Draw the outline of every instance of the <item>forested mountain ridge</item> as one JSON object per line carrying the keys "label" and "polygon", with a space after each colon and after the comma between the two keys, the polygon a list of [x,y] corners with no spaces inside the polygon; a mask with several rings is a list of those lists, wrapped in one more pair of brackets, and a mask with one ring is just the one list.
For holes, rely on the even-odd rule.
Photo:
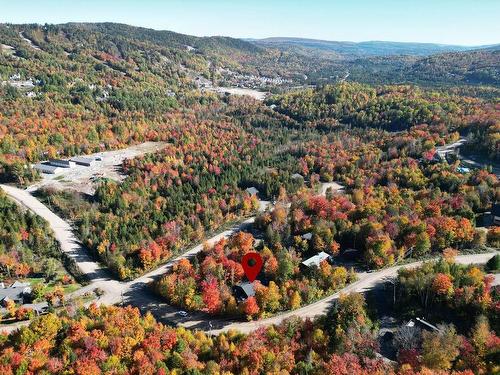
{"label": "forested mountain ridge", "polygon": [[[87,24],[72,23],[60,25],[0,25],[0,87],[2,112],[0,116],[0,163],[8,166],[3,172],[4,177],[31,180],[31,170],[23,168],[18,162],[26,160],[31,162],[58,155],[71,155],[121,147],[146,140],[168,140],[160,129],[182,118],[190,118],[186,113],[211,104],[218,100],[212,93],[199,94],[205,84],[224,84],[227,74],[237,73],[242,77],[281,77],[289,80],[283,87],[274,85],[273,89],[286,91],[286,86],[317,82],[319,87],[328,82],[345,78],[368,83],[417,81],[439,83],[444,86],[459,83],[451,88],[461,95],[487,97],[494,100],[498,95],[498,52],[494,49],[437,55],[420,59],[414,56],[387,56],[336,60],[302,56],[298,53],[258,47],[249,42],[223,37],[203,38],[112,23]],[[489,81],[492,86],[464,86],[464,84]]]}
{"label": "forested mountain ridge", "polygon": [[488,48],[497,46],[468,46],[427,43],[401,42],[379,41],[354,42],[342,41],[334,41],[300,38],[273,37],[262,39],[247,39],[255,44],[261,46],[284,49],[288,48],[301,47],[309,49],[318,49],[335,53],[341,54],[372,55],[377,56],[400,55],[408,55],[425,56],[438,53],[465,51]]}
{"label": "forested mountain ridge", "polygon": [[[477,98],[483,87],[426,88],[413,85],[369,85],[365,82],[404,82],[404,67],[420,59],[414,56],[356,58],[354,63],[262,48],[230,38],[200,38],[109,23],[104,24],[30,25],[0,25],[0,177],[28,185],[36,178],[28,164],[43,160],[121,148],[146,141],[162,141],[159,151],[124,160],[119,166],[123,179],[96,177],[93,197],[65,189],[38,190],[37,197],[72,224],[79,241],[120,280],[134,279],[179,254],[192,254],[191,245],[199,244],[228,225],[256,215],[253,227],[259,237],[240,232],[205,249],[192,259],[180,259],[154,286],[158,293],[180,308],[217,314],[238,312],[252,320],[310,304],[355,280],[355,273],[323,261],[302,273],[302,262],[325,251],[337,265],[347,251],[360,268],[382,268],[412,258],[446,256],[436,267],[426,263],[416,274],[426,274],[425,283],[412,282],[413,273],[402,273],[390,297],[378,299],[389,306],[395,290],[406,306],[421,312],[438,304],[469,321],[466,327],[445,326],[440,332],[409,331],[414,339],[406,345],[396,340],[407,332],[407,322],[396,316],[394,365],[379,358],[377,312],[359,294],[341,295],[328,314],[313,322],[294,319],[246,335],[232,330],[217,336],[202,333],[214,321],[202,320],[195,330],[168,327],[130,307],[78,307],[69,302],[58,316],[48,313],[13,334],[0,334],[0,374],[26,373],[241,374],[279,373],[300,374],[396,374],[406,375],[498,373],[498,294],[486,273],[476,267],[458,267],[453,260],[454,253],[499,246],[500,226],[483,233],[477,221],[500,199],[499,180],[489,167],[464,168],[460,160],[439,158],[438,150],[464,136],[483,156],[500,157],[499,111],[494,86],[488,99]],[[49,232],[0,194],[7,225],[0,227],[0,236],[9,246],[0,249],[0,265],[44,265],[23,248],[46,244],[46,250],[56,250]],[[209,89],[223,81],[223,69],[248,74],[290,77],[297,90],[280,90],[264,102],[245,97],[215,93]],[[244,280],[240,257],[252,250],[262,253],[263,270],[255,285],[255,295],[238,304],[231,291],[235,283]],[[130,297],[126,300],[161,314],[155,306]],[[255,214],[263,200],[274,202],[260,215]],[[420,305],[418,296],[425,294],[430,304]],[[176,321],[194,322],[186,312]],[[405,319],[421,315],[402,310]],[[247,191],[248,186],[258,189],[258,197]],[[304,81],[321,83],[304,89]],[[319,192],[326,185],[342,187]],[[299,73],[311,76],[297,80]]]}
{"label": "forested mountain ridge", "polygon": [[226,37],[198,37],[167,31],[162,31],[113,23],[69,23],[58,25],[0,25],[0,40],[3,45],[14,47],[14,53],[22,55],[26,53],[26,43],[20,38],[25,36],[44,51],[52,54],[77,53],[90,49],[95,52],[109,54],[117,59],[147,57],[146,64],[154,62],[155,56],[152,51],[159,53],[162,60],[166,58],[175,62],[183,61],[184,65],[211,80],[221,80],[219,68],[229,69],[239,73],[267,77],[279,77],[290,80],[291,85],[304,84],[319,84],[336,81],[350,75],[350,79],[374,84],[413,82],[426,85],[444,84],[485,85],[499,86],[498,78],[493,70],[498,66],[498,45],[475,48],[418,43],[368,42],[359,43],[314,41],[282,38],[274,38],[262,40],[244,40]]}

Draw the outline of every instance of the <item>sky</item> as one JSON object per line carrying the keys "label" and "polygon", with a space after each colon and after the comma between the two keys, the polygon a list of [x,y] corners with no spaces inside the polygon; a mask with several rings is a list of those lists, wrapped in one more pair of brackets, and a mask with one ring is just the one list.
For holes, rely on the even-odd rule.
{"label": "sky", "polygon": [[117,22],[163,30],[168,30],[199,36],[221,35],[241,38],[296,37],[355,42],[374,40],[410,42],[427,42],[466,45],[500,44],[500,0],[0,0],[0,22],[17,23],[113,22]]}

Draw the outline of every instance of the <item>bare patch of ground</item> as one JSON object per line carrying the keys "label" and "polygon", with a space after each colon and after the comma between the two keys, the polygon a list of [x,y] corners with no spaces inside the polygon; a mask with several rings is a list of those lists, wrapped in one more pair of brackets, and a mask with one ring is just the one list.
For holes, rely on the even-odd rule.
{"label": "bare patch of ground", "polygon": [[335,193],[344,192],[344,186],[343,186],[338,183],[334,182],[329,182],[325,183],[322,183],[321,185],[320,194],[324,196],[326,195],[328,189],[330,189]]}
{"label": "bare patch of ground", "polygon": [[28,188],[29,191],[34,191],[43,187],[48,187],[65,190],[70,189],[87,194],[94,195],[96,182],[100,178],[108,178],[117,181],[122,181],[126,176],[121,173],[121,164],[126,159],[131,159],[144,154],[157,152],[165,147],[166,142],[148,142],[129,147],[125,149],[95,153],[87,156],[91,157],[102,158],[90,167],[78,165],[73,168],[64,168],[61,172],[54,175],[48,174],[42,174],[42,180]]}
{"label": "bare patch of ground", "polygon": [[9,55],[13,55],[15,52],[15,48],[12,46],[4,44],[1,44],[1,51],[6,54]]}
{"label": "bare patch of ground", "polygon": [[215,91],[219,93],[227,93],[232,95],[249,96],[250,96],[257,100],[261,100],[261,101],[265,99],[267,95],[267,93],[253,89],[246,88],[232,87],[215,87],[214,90]]}

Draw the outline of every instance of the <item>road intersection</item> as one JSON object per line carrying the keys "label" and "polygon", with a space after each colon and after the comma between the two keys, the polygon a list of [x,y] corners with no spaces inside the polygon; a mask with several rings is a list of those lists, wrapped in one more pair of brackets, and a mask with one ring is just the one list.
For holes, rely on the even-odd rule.
{"label": "road intersection", "polygon": [[[295,315],[304,318],[313,318],[326,313],[333,302],[341,293],[362,292],[371,288],[388,277],[394,277],[401,266],[395,266],[375,272],[362,272],[357,274],[358,280],[332,295],[314,303],[295,310],[283,313],[270,318],[257,321],[245,322],[232,319],[216,318],[202,312],[190,313],[187,317],[179,316],[179,309],[166,303],[151,290],[150,283],[169,271],[174,264],[181,259],[193,257],[202,250],[205,244],[213,244],[251,226],[256,217],[249,218],[193,247],[184,253],[153,270],[131,281],[123,282],[114,279],[110,273],[97,262],[92,259],[76,237],[70,224],[58,216],[27,191],[6,185],[0,185],[7,195],[46,220],[54,232],[55,237],[60,244],[62,250],[75,264],[82,274],[89,280],[89,284],[68,295],[68,299],[83,295],[98,289],[102,291],[101,295],[86,304],[129,304],[137,307],[143,312],[150,311],[159,321],[172,324],[178,324],[188,328],[204,330],[215,334],[232,329],[244,332],[250,332],[260,327],[279,323],[285,319]],[[484,263],[497,252],[463,255],[456,257],[457,262],[466,264],[471,263]],[[322,185],[321,194],[325,194],[329,186],[336,191],[341,192],[343,187],[335,183]],[[26,323],[22,322],[4,329],[12,330]],[[414,262],[403,266],[412,267],[418,266],[422,262]],[[261,209],[267,207],[269,202],[261,201]]]}

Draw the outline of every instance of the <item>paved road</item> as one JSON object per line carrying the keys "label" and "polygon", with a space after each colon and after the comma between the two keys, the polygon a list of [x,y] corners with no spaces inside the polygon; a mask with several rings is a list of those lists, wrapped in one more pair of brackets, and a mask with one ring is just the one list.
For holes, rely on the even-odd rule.
{"label": "paved road", "polygon": [[[68,298],[78,296],[99,288],[105,293],[97,299],[96,303],[115,304],[123,301],[137,304],[138,300],[147,305],[148,295],[154,301],[148,290],[147,284],[168,271],[174,263],[183,258],[190,258],[203,249],[204,243],[211,244],[249,227],[254,221],[255,216],[233,226],[229,229],[212,237],[201,244],[195,246],[176,258],[160,266],[156,269],[130,282],[121,282],[114,279],[107,269],[91,258],[85,249],[77,239],[70,224],[58,216],[36,198],[27,191],[7,185],[0,185],[8,196],[47,221],[54,232],[54,236],[60,244],[62,251],[74,261],[80,273],[86,277],[90,283],[82,288],[70,294]],[[260,210],[265,210],[270,203],[267,201],[260,201]]]}
{"label": "paved road", "polygon": [[[175,314],[180,310],[163,302],[160,298],[150,291],[148,284],[168,271],[174,263],[183,258],[190,258],[203,249],[203,243],[195,246],[186,252],[156,269],[130,282],[120,282],[111,278],[108,273],[89,257],[72,232],[70,224],[61,219],[35,198],[25,191],[10,186],[0,185],[6,192],[10,196],[48,221],[61,245],[62,250],[72,257],[80,268],[91,280],[90,284],[69,295],[67,299],[92,291],[97,288],[103,289],[104,294],[92,302],[99,304],[115,304],[123,302],[139,307],[143,311],[151,311],[160,321],[173,322],[189,328],[196,328],[216,333],[232,329],[249,332],[259,327],[279,323],[284,319],[295,315],[312,318],[325,313],[340,293],[337,293],[313,304],[267,319],[254,322],[233,321],[226,319],[216,319],[204,313],[192,313],[186,318],[181,318]],[[343,293],[364,291],[387,277],[394,276],[401,266],[396,266],[378,272],[358,274],[359,280],[343,289]],[[256,218],[252,217],[211,238],[206,243],[212,244],[237,232],[251,225]],[[485,263],[494,253],[467,255],[457,257],[457,261],[463,263]],[[10,331],[29,323],[22,322],[2,329]],[[405,266],[417,266],[421,262],[417,262]],[[213,329],[208,328],[210,321]],[[323,194],[327,191],[322,189]]]}
{"label": "paved road", "polygon": [[[421,265],[422,262],[415,262],[405,265],[392,267],[375,272],[367,273],[365,272],[357,274],[359,280],[344,288],[340,291],[315,303],[308,305],[296,310],[287,312],[270,318],[257,321],[247,322],[221,318],[215,318],[203,313],[190,313],[189,317],[185,318],[176,317],[175,312],[179,310],[159,301],[150,305],[144,310],[150,310],[156,316],[158,320],[165,322],[173,322],[191,329],[200,329],[215,334],[233,329],[245,333],[250,332],[260,327],[281,323],[285,319],[294,316],[299,316],[302,318],[314,318],[326,313],[341,293],[363,292],[372,288],[378,283],[383,282],[384,279],[396,276],[398,270],[402,267],[415,267]],[[495,251],[490,253],[465,255],[458,256],[456,259],[457,263],[468,264],[474,263],[483,264],[495,254]],[[209,328],[208,322],[212,323],[212,329]],[[496,284],[498,281],[498,275],[496,275]]]}
{"label": "paved road", "polygon": [[[227,319],[215,319],[204,313],[192,313],[186,318],[180,318],[175,314],[179,309],[165,303],[150,291],[148,284],[168,271],[174,263],[183,258],[190,258],[203,249],[203,243],[195,246],[183,254],[152,271],[129,282],[122,282],[112,279],[106,270],[88,256],[85,249],[80,245],[73,233],[70,224],[61,219],[30,194],[23,190],[4,185],[0,186],[8,195],[48,221],[54,231],[56,239],[61,243],[62,250],[75,261],[82,273],[88,277],[91,283],[68,296],[69,298],[80,295],[98,288],[102,289],[104,294],[93,302],[100,304],[115,304],[123,302],[139,307],[143,311],[150,311],[161,321],[174,322],[189,328],[208,330],[214,333],[235,329],[245,332],[249,332],[259,327],[279,323],[284,319],[295,315],[312,318],[325,313],[340,293],[337,293],[313,304],[271,318],[253,322],[232,321]],[[359,280],[343,289],[342,293],[365,291],[387,277],[395,276],[400,266],[395,266],[378,272],[358,274]],[[255,217],[252,217],[211,238],[205,242],[212,244],[237,232],[244,229],[253,223]],[[485,263],[494,253],[467,255],[457,257],[457,261],[461,263]],[[328,186],[340,191],[340,186],[329,184]],[[417,266],[422,262],[415,262],[405,267]],[[213,330],[209,328],[208,322],[211,322]],[[326,188],[320,191],[325,194]],[[267,206],[267,201],[261,207]],[[27,323],[21,322],[19,326]]]}
{"label": "paved road", "polygon": [[458,148],[463,145],[467,142],[466,138],[462,137],[460,139],[455,142],[450,144],[446,144],[442,146],[436,147],[436,151],[439,153],[445,154],[456,150]]}
{"label": "paved road", "polygon": [[63,252],[75,262],[81,274],[85,276],[90,282],[101,280],[105,280],[109,279],[109,274],[95,261],[91,258],[73,233],[73,229],[69,223],[55,214],[46,206],[28,192],[8,185],[0,185],[7,195],[19,203],[47,221],[54,232],[54,236],[59,243]]}

